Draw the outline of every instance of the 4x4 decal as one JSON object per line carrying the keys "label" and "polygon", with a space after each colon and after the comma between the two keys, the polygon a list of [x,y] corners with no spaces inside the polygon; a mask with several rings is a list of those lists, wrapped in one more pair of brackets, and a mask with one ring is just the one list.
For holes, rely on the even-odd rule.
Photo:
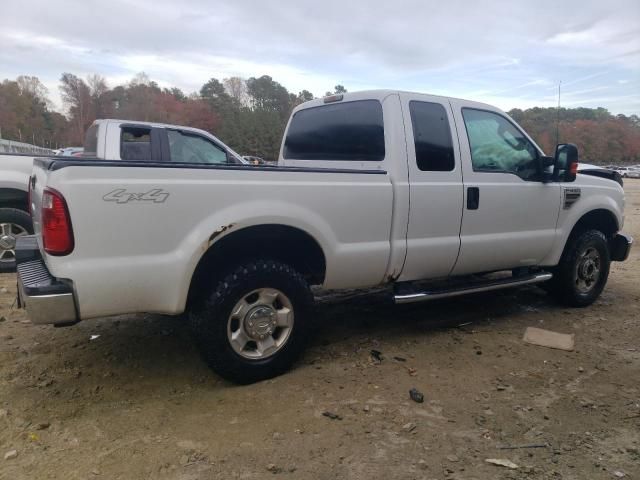
{"label": "4x4 decal", "polygon": [[128,203],[134,201],[161,203],[165,202],[169,195],[169,193],[160,189],[153,189],[147,192],[139,193],[127,192],[126,189],[116,189],[103,196],[103,200],[109,202],[115,202],[121,204]]}

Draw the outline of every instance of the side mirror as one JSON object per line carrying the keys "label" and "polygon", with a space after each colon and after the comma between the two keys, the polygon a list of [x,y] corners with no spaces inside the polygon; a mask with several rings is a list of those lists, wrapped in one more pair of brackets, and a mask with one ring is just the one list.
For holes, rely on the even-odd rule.
{"label": "side mirror", "polygon": [[555,181],[571,182],[575,181],[578,167],[578,150],[576,145],[572,144],[557,144],[556,151],[554,158],[554,172],[553,176]]}

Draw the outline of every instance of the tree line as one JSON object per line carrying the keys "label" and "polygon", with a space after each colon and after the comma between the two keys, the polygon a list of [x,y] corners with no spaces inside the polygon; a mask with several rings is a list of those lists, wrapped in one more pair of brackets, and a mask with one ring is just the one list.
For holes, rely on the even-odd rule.
{"label": "tree line", "polygon": [[[137,75],[128,83],[111,88],[101,75],[91,75],[84,79],[70,73],[62,73],[59,88],[66,115],[55,111],[43,84],[35,76],[23,76],[0,83],[0,137],[51,148],[82,145],[85,130],[96,118],[117,118],[126,120],[149,121],[192,126],[211,132],[241,154],[258,156],[271,160],[277,159],[283,132],[292,108],[316,97],[307,89],[294,94],[268,75],[248,78],[232,77],[221,80],[212,77],[196,92],[187,94],[178,88],[162,88],[143,73]],[[586,108],[562,109],[536,107],[527,110],[513,109],[508,113],[524,127],[549,155],[553,152],[556,141],[577,143],[584,161],[605,164],[627,164],[640,162],[640,118],[636,115],[613,115],[604,108],[590,109]],[[343,85],[337,85],[325,95],[347,92]]]}

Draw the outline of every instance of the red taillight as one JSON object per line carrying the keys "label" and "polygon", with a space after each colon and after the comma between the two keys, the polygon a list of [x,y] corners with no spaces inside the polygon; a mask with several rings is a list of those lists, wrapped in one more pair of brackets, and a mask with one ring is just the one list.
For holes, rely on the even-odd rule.
{"label": "red taillight", "polygon": [[52,189],[46,188],[43,193],[41,206],[42,220],[41,228],[44,250],[51,255],[65,255],[70,254],[74,247],[74,243],[72,227],[67,206],[63,196],[58,192]]}

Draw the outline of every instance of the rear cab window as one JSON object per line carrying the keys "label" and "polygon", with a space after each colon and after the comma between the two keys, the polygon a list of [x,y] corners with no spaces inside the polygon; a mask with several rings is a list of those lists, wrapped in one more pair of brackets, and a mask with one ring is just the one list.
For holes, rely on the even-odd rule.
{"label": "rear cab window", "polygon": [[385,159],[385,148],[382,104],[376,100],[357,100],[347,102],[324,105],[301,110],[295,113],[288,129],[283,151],[283,159],[296,160],[381,161]]}

